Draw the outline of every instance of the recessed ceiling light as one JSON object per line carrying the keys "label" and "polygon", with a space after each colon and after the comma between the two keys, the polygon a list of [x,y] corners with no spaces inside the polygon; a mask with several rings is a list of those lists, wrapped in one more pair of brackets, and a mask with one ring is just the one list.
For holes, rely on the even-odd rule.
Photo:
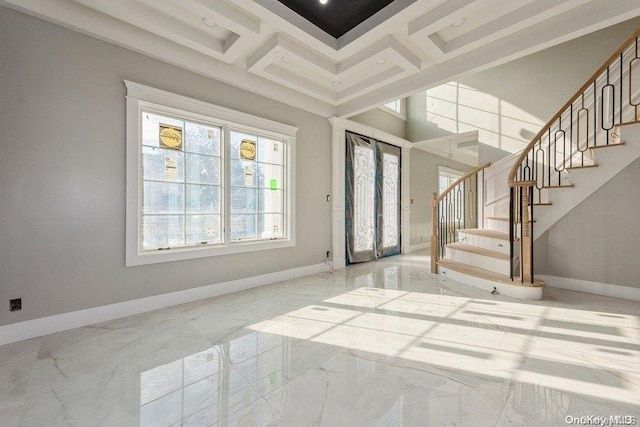
{"label": "recessed ceiling light", "polygon": [[290,57],[284,56],[281,58],[282,62],[286,63],[290,63],[291,61]]}
{"label": "recessed ceiling light", "polygon": [[385,63],[387,61],[383,58],[379,59],[375,62],[380,65],[381,65]]}
{"label": "recessed ceiling light", "polygon": [[337,86],[336,87],[341,85],[341,82],[339,81],[332,81],[331,85],[332,84],[333,86]]}
{"label": "recessed ceiling light", "polygon": [[328,0],[319,0],[320,4],[324,5],[327,4]]}
{"label": "recessed ceiling light", "polygon": [[453,27],[459,27],[466,23],[466,18],[463,17],[458,21],[452,24]]}
{"label": "recessed ceiling light", "polygon": [[217,25],[214,21],[210,20],[205,17],[202,18],[202,23],[206,26],[212,28],[216,26]]}

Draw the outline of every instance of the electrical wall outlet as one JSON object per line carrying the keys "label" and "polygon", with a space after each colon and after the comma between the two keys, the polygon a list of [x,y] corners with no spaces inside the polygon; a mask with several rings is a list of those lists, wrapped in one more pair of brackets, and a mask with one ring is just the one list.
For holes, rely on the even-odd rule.
{"label": "electrical wall outlet", "polygon": [[22,307],[22,302],[21,298],[16,298],[18,299],[11,299],[10,302],[10,311],[21,311]]}

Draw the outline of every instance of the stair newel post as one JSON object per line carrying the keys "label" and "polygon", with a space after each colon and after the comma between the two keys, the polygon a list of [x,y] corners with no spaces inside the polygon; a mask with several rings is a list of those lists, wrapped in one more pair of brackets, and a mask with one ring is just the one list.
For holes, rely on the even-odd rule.
{"label": "stair newel post", "polygon": [[432,225],[431,248],[431,272],[437,275],[437,269],[438,251],[439,241],[438,230],[439,224],[438,201],[438,194],[434,192],[432,195],[431,205]]}
{"label": "stair newel post", "polygon": [[529,212],[529,204],[530,186],[517,187],[521,194],[520,200],[521,230],[521,282],[524,283],[529,284],[533,283],[532,264],[532,241]]}

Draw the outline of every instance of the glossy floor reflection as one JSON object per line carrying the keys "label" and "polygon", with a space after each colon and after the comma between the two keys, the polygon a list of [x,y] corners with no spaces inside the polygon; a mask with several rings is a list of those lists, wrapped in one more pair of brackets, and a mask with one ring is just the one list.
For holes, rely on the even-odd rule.
{"label": "glossy floor reflection", "polygon": [[522,302],[429,275],[427,255],[418,253],[349,267],[345,270],[302,278],[0,347],[0,426],[308,426],[564,426],[566,417],[631,415],[640,421],[640,303],[549,288],[544,301]]}

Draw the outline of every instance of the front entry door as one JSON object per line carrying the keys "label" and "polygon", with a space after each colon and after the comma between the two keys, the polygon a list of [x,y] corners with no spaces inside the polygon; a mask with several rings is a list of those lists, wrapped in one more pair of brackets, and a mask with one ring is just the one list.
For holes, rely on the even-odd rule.
{"label": "front entry door", "polygon": [[346,140],[346,244],[347,264],[374,260],[380,257],[394,255],[400,253],[400,148],[369,138],[347,132]]}

